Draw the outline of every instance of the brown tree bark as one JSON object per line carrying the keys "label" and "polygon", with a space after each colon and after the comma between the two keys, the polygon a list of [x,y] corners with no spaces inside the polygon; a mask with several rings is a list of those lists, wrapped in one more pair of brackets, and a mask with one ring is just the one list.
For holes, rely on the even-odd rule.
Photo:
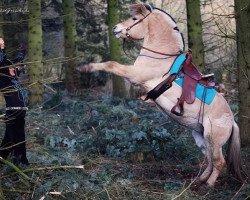
{"label": "brown tree bark", "polygon": [[237,43],[237,58],[239,86],[239,125],[241,134],[242,144],[245,145],[250,145],[250,36],[249,32],[250,28],[250,4],[249,0],[243,0],[237,1],[235,0],[235,11],[236,21]]}

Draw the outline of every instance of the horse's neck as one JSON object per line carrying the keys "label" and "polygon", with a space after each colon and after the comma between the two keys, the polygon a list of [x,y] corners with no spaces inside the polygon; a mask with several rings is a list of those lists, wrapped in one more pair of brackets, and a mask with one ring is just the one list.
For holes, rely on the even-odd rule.
{"label": "horse's neck", "polygon": [[[148,21],[148,29],[144,41],[143,46],[151,50],[163,53],[171,54],[175,54],[182,50],[183,45],[182,40],[180,34],[172,28],[175,24],[170,24],[174,22],[168,22],[164,17],[159,14],[158,16],[152,16]],[[140,74],[139,79],[136,81],[143,84],[147,90],[154,87],[169,75],[163,76],[171,67],[173,62],[174,62],[175,56],[170,56],[168,59],[168,56],[158,54],[147,50],[142,48],[140,54],[143,55],[138,57],[134,64],[135,68],[134,69],[138,70],[137,74]],[[143,74],[142,71],[142,65],[143,67]],[[159,59],[153,59],[155,58],[161,58]]]}
{"label": "horse's neck", "polygon": [[[143,46],[152,50],[159,52],[170,54],[174,54],[179,52],[183,47],[183,43],[182,39],[181,34],[177,32],[173,29],[169,27],[169,22],[166,20],[170,20],[166,18],[165,14],[161,14],[163,15],[159,18],[154,18],[149,21],[147,34],[144,40]],[[147,50],[142,50],[142,52],[146,51]]]}

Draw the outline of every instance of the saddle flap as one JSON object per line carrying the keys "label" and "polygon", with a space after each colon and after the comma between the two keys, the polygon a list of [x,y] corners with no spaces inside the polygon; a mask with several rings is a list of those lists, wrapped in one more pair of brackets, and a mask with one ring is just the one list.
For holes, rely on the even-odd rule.
{"label": "saddle flap", "polygon": [[188,62],[188,61],[184,63],[183,68],[183,72],[188,76],[189,76],[197,81],[198,81],[202,79],[203,75],[192,62]]}
{"label": "saddle flap", "polygon": [[183,71],[185,75],[189,76],[194,79],[198,81],[202,79],[203,75],[193,63],[192,60],[192,51],[190,50],[186,55],[186,59],[183,65],[182,70]]}
{"label": "saddle flap", "polygon": [[188,76],[184,76],[182,89],[182,93],[181,98],[185,100],[183,101],[186,101],[186,103],[191,104],[195,101],[196,96],[195,92],[196,92],[197,81],[193,79],[194,78]]}

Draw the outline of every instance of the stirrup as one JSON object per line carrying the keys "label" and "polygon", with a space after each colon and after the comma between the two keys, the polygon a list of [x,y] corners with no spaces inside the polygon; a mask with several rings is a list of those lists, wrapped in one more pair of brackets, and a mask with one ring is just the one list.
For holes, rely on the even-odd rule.
{"label": "stirrup", "polygon": [[209,73],[211,74],[202,75],[202,78],[207,78],[214,77],[214,73]]}
{"label": "stirrup", "polygon": [[[178,116],[183,116],[184,112],[184,108],[183,104],[184,106],[184,101],[180,99],[182,98],[178,98],[178,100],[175,106],[171,109],[171,113],[172,113]],[[176,110],[177,107],[179,110],[179,112],[177,111]]]}

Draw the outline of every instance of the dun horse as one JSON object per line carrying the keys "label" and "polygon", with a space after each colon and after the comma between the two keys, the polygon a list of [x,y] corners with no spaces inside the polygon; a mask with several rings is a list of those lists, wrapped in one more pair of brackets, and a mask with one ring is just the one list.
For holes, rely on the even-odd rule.
{"label": "dun horse", "polygon": [[[113,73],[126,78],[132,82],[143,86],[148,92],[168,78],[173,64],[184,49],[184,45],[182,36],[175,22],[170,15],[161,10],[156,8],[152,9],[149,5],[143,4],[133,4],[130,7],[132,17],[123,22],[116,25],[113,29],[114,35],[118,38],[127,38],[135,40],[144,39],[140,53],[133,65],[123,65],[113,61],[101,63],[92,63],[84,65],[78,67],[77,70],[81,72],[94,72],[100,70]],[[235,175],[238,179],[242,180],[241,174],[240,145],[240,140],[239,129],[236,123],[232,112],[228,104],[222,95],[216,92],[212,101],[210,104],[204,103],[201,110],[202,100],[196,97],[194,102],[190,103],[184,102],[184,112],[178,114],[171,111],[182,94],[182,88],[178,83],[174,81],[169,89],[164,91],[159,97],[154,99],[155,104],[168,115],[184,126],[192,129],[192,134],[198,147],[202,150],[207,160],[208,164],[205,170],[198,178],[198,183],[206,183],[212,188],[215,184],[216,180],[226,163],[222,151],[222,146],[229,140],[227,156],[227,167],[229,171]]]}

